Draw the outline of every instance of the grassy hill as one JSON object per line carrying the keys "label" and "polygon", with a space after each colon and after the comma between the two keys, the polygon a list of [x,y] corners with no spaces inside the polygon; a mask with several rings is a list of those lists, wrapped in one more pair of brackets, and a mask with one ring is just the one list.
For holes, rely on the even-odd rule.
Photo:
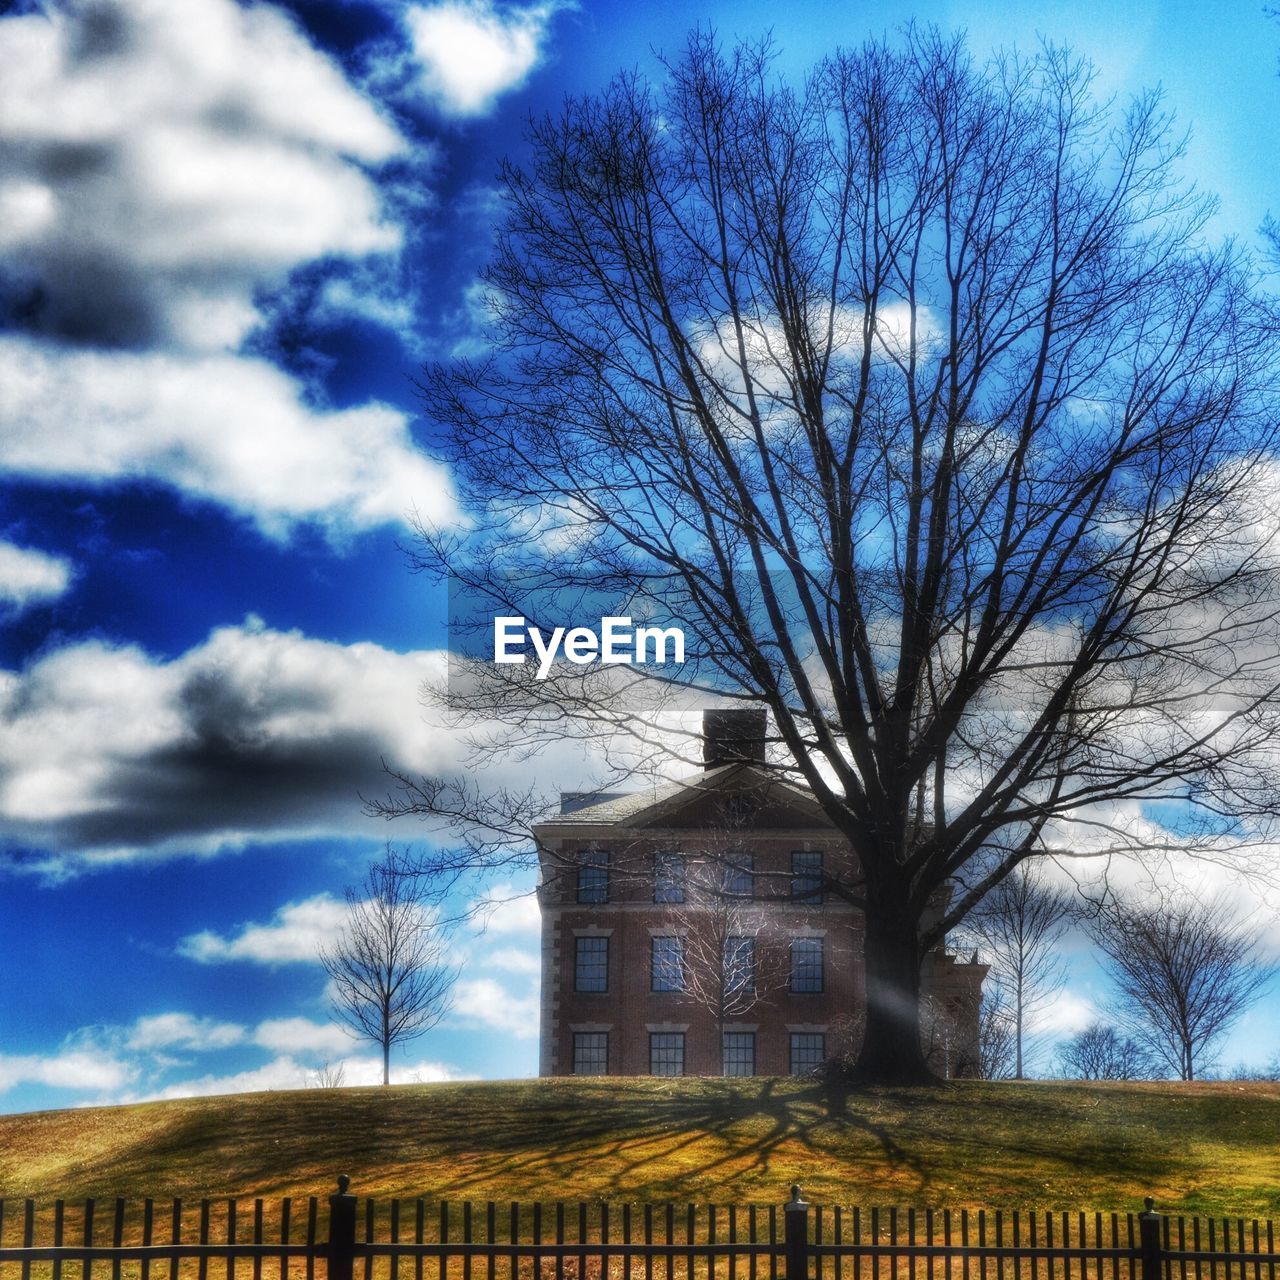
{"label": "grassy hill", "polygon": [[329,1194],[336,1173],[348,1172],[358,1194],[463,1199],[780,1202],[794,1180],[814,1202],[1132,1210],[1149,1193],[1165,1208],[1209,1214],[1280,1215],[1280,1084],[1172,1084],[964,1083],[924,1090],[873,1089],[842,1093],[804,1080],[543,1080],[269,1093],[0,1117],[0,1195],[39,1197]]}

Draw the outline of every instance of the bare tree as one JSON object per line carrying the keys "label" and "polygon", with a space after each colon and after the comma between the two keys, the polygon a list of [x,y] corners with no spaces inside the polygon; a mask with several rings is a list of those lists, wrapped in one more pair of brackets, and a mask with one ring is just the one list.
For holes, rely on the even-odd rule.
{"label": "bare tree", "polygon": [[[825,58],[798,87],[779,81],[766,48],[723,49],[699,33],[656,88],[632,73],[531,127],[527,165],[504,170],[505,217],[491,268],[492,355],[428,369],[421,388],[469,521],[464,531],[421,528],[416,567],[444,574],[473,606],[473,659],[446,699],[485,759],[500,748],[526,757],[576,732],[599,754],[603,786],[656,760],[697,759],[684,707],[709,695],[770,712],[772,767],[806,786],[855,851],[860,873],[828,888],[865,911],[867,1004],[859,1068],[869,1079],[928,1079],[919,1036],[921,958],[1026,857],[1197,843],[1200,852],[1235,859],[1276,807],[1275,740],[1280,679],[1275,560],[1263,501],[1277,422],[1277,323],[1242,249],[1209,243],[1209,203],[1176,184],[1177,141],[1154,95],[1115,112],[1092,99],[1089,68],[1059,49],[976,64],[959,41],[918,29]],[[479,777],[399,777],[374,812],[445,818],[460,834],[438,869],[502,872],[533,862],[528,829],[551,797],[486,789]],[[679,620],[689,637],[683,666],[491,663],[494,616],[520,615],[547,631],[598,615]]]}
{"label": "bare tree", "polygon": [[979,1012],[978,1032],[979,1038],[979,1056],[978,1073],[981,1079],[1002,1080],[1014,1078],[1016,1063],[1016,1025],[1014,1016],[1000,989],[984,993]]}
{"label": "bare tree", "polygon": [[1039,866],[1023,863],[996,885],[971,912],[964,926],[965,936],[973,941],[982,960],[990,965],[986,1000],[1004,1007],[1012,1023],[1013,1078],[1024,1079],[1028,1023],[1047,1007],[1066,985],[1067,970],[1057,947],[1074,912],[1072,898],[1047,882]]}
{"label": "bare tree", "polygon": [[1212,1060],[1214,1045],[1257,997],[1271,975],[1259,960],[1257,940],[1223,900],[1205,901],[1182,891],[1139,903],[1118,901],[1103,907],[1091,927],[1093,939],[1106,958],[1128,1027],[1159,1062],[1183,1080],[1194,1080]]}
{"label": "bare tree", "polygon": [[726,1024],[769,1004],[775,995],[786,988],[791,971],[786,939],[775,929],[770,930],[768,903],[754,898],[749,879],[740,879],[743,856],[731,851],[721,856],[703,855],[691,861],[684,883],[683,902],[668,905],[669,922],[683,937],[684,993],[715,1017],[717,1037],[722,1041]]}
{"label": "bare tree", "polygon": [[346,1079],[345,1063],[341,1062],[334,1063],[326,1059],[312,1075],[308,1081],[308,1087],[323,1089],[334,1089],[344,1087]]}
{"label": "bare tree", "polygon": [[1085,1080],[1112,1080],[1121,1081],[1150,1078],[1155,1072],[1155,1065],[1146,1046],[1131,1036],[1122,1034],[1113,1026],[1100,1022],[1094,1022],[1070,1038],[1059,1048],[1058,1055],[1063,1073],[1069,1078]]}
{"label": "bare tree", "polygon": [[420,1036],[437,1024],[450,1007],[450,993],[458,972],[447,960],[444,936],[435,916],[427,884],[415,873],[407,856],[388,845],[384,860],[371,866],[360,886],[346,889],[347,921],[332,946],[322,949],[319,958],[332,984],[331,1006],[336,1019],[361,1038],[371,1040],[382,1048],[384,1086],[389,1084],[391,1048]]}
{"label": "bare tree", "polygon": [[1271,1057],[1266,1064],[1260,1066],[1244,1063],[1239,1063],[1228,1073],[1226,1078],[1236,1081],[1280,1082],[1280,1053]]}

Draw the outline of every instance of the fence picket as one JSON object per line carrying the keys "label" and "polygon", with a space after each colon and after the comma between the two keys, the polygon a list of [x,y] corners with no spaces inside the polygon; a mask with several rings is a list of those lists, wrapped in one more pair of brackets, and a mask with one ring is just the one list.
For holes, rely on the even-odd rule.
{"label": "fence picket", "polygon": [[[62,1248],[64,1241],[64,1225],[65,1203],[63,1199],[56,1199],[54,1209],[54,1248]],[[62,1258],[55,1258],[52,1269],[52,1280],[61,1280]],[[143,1280],[147,1278],[146,1264],[144,1264],[143,1275]]]}
{"label": "fence picket", "polygon": [[[440,1227],[439,1238],[442,1245],[447,1244],[449,1240],[449,1206],[447,1201],[441,1200],[439,1207],[439,1221]],[[438,1260],[438,1280],[447,1280],[447,1253],[442,1251]],[[490,1204],[490,1239],[492,1242],[492,1204]],[[490,1280],[493,1275],[493,1262],[491,1254],[490,1265]]]}
{"label": "fence picket", "polygon": [[[290,1244],[292,1197],[284,1197],[281,1202],[280,1225],[280,1242],[284,1247]],[[279,1275],[278,1280],[289,1280],[288,1274],[289,1256],[283,1249],[279,1256]]]}
{"label": "fence picket", "polygon": [[[177,1246],[181,1243],[182,1223],[182,1202],[180,1198],[175,1197],[171,1208],[170,1237],[172,1245]],[[179,1258],[175,1255],[170,1262],[169,1274],[170,1280],[178,1280],[179,1266]]]}
{"label": "fence picket", "polygon": [[[237,1205],[235,1199],[229,1199],[227,1203],[227,1245],[232,1246],[236,1245],[237,1213]],[[226,1261],[226,1280],[235,1280],[235,1255],[228,1250]],[[113,1276],[113,1280],[119,1280],[119,1275],[117,1271]]]}
{"label": "fence picket", "polygon": [[[372,1244],[376,1238],[376,1201],[370,1196],[366,1199],[365,1210],[365,1242]],[[373,1253],[366,1253],[364,1261],[364,1280],[372,1280],[373,1270]]]}
{"label": "fence picket", "polygon": [[[513,1246],[517,1243],[519,1232],[519,1203],[514,1201],[510,1205],[509,1230],[509,1243]],[[518,1280],[518,1257],[513,1247],[510,1256],[510,1280]]]}
{"label": "fence picket", "polygon": [[[414,1235],[415,1243],[419,1245],[423,1244],[425,1239],[425,1226],[426,1202],[423,1197],[417,1197],[415,1201],[415,1218]],[[424,1275],[425,1257],[419,1253],[415,1258],[415,1280],[423,1280]]]}
{"label": "fence picket", "polygon": [[[91,1249],[93,1243],[95,1200],[88,1198],[85,1203],[83,1230],[84,1245],[87,1250]],[[87,1253],[83,1261],[82,1280],[91,1280],[92,1259]]]}
{"label": "fence picket", "polygon": [[[777,1205],[772,1203],[769,1207],[769,1242],[772,1247],[778,1243],[777,1220]],[[770,1280],[777,1280],[778,1274],[778,1256],[776,1252],[770,1252]]]}
{"label": "fence picket", "polygon": [[312,1251],[317,1241],[318,1197],[310,1196],[308,1202],[307,1243],[309,1247],[306,1259],[306,1280],[314,1280],[315,1268],[315,1255]]}
{"label": "fence picket", "polygon": [[[34,1242],[35,1201],[29,1198],[24,1201],[23,1230],[23,1248],[32,1249]],[[22,1264],[22,1280],[30,1280],[31,1270],[31,1264],[29,1260],[24,1260]]]}
{"label": "fence picket", "polygon": [[[143,1211],[143,1246],[150,1246],[153,1239],[154,1201],[149,1197],[144,1200]],[[144,1258],[141,1267],[141,1280],[149,1280],[150,1272],[150,1258]],[[55,1268],[55,1280],[60,1269]]]}
{"label": "fence picket", "polygon": [[[542,1204],[540,1200],[533,1203],[533,1240],[535,1247],[540,1250],[542,1243]],[[542,1280],[542,1265],[543,1259],[540,1252],[535,1256],[534,1265],[534,1280]]]}
{"label": "fence picket", "polygon": [[[556,1215],[555,1238],[557,1246],[563,1246],[565,1242],[565,1205],[561,1202],[556,1204]],[[564,1280],[564,1256],[561,1249],[557,1249],[555,1260],[555,1274],[556,1280]]]}

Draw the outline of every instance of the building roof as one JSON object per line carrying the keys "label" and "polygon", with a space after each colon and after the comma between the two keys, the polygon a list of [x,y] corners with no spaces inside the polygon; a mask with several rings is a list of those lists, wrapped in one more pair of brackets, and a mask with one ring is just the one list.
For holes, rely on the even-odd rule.
{"label": "building roof", "polygon": [[629,828],[683,826],[679,818],[700,801],[729,794],[755,792],[767,797],[767,806],[804,814],[806,826],[831,826],[830,822],[809,790],[785,780],[770,771],[752,763],[734,762],[705,770],[701,773],[630,793],[602,792],[595,804],[583,793],[566,793],[564,811],[536,825],[537,832],[571,834],[574,830],[607,826]]}

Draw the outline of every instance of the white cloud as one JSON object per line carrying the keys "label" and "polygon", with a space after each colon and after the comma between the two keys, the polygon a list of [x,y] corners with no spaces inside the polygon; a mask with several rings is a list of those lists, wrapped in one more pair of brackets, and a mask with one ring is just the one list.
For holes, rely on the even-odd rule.
{"label": "white cloud", "polygon": [[488,353],[491,347],[492,307],[498,296],[491,285],[476,278],[463,291],[461,305],[450,314],[449,320],[454,331],[459,334],[449,352],[454,359],[479,359]]}
{"label": "white cloud", "polygon": [[132,353],[66,350],[27,338],[0,338],[0,375],[4,412],[0,416],[0,451],[6,470],[41,478],[77,478],[98,484],[143,477],[162,481],[246,515],[272,536],[285,536],[301,520],[321,523],[336,537],[383,522],[403,521],[415,507],[428,519],[447,522],[455,514],[446,472],[415,449],[404,413],[379,403],[328,413],[304,405],[297,383],[266,362],[233,356],[154,352]]}
{"label": "white cloud", "polygon": [[439,4],[411,7],[405,15],[416,59],[420,62],[422,86],[443,111],[459,116],[472,116],[486,113],[502,93],[520,87],[540,60],[548,25],[558,6],[548,3],[519,8],[498,8],[482,0],[447,0]]}
{"label": "white cloud", "polygon": [[454,989],[454,1014],[464,1026],[480,1027],[499,1031],[518,1039],[533,1039],[537,1037],[539,1028],[538,998],[533,994],[515,995],[491,978],[464,978],[459,980]]}
{"label": "white cloud", "polygon": [[353,1038],[344,1028],[332,1023],[317,1023],[301,1017],[290,1017],[266,1020],[259,1024],[253,1034],[254,1043],[274,1053],[285,1055],[304,1055],[328,1059],[339,1058],[353,1050]]}
{"label": "white cloud", "polygon": [[36,1084],[51,1088],[81,1091],[110,1091],[124,1088],[134,1077],[137,1071],[132,1065],[108,1054],[80,1049],[71,1049],[52,1055],[0,1055],[0,1094],[22,1084]]}
{"label": "white cloud", "polygon": [[[118,1101],[163,1100],[254,1092],[301,1089],[316,1084],[316,1072],[287,1053],[261,1066],[240,1072],[221,1075],[209,1074],[173,1083],[152,1092],[133,1095]],[[417,1060],[391,1068],[392,1084],[428,1083],[469,1078],[448,1064],[430,1060]],[[380,1085],[382,1081],[382,1065],[379,1059],[363,1056],[330,1063],[332,1069],[341,1067],[344,1087]]]}
{"label": "white cloud", "polygon": [[69,588],[73,570],[68,560],[33,549],[21,547],[7,541],[0,541],[0,604],[8,604],[18,609],[57,598]]}
{"label": "white cloud", "polygon": [[[87,639],[42,654],[21,671],[0,671],[0,857],[5,846],[44,851],[21,862],[21,868],[53,878],[90,867],[143,858],[209,856],[254,842],[339,836],[387,837],[385,822],[364,815],[361,797],[385,796],[391,788],[383,763],[408,776],[473,776],[487,787],[584,786],[595,779],[590,770],[593,740],[567,735],[532,759],[487,748],[479,759],[471,735],[423,707],[421,689],[441,686],[447,666],[443,651],[397,653],[370,642],[345,645],[266,628],[258,619],[216,629],[202,643],[172,659],[155,658],[137,646]],[[495,910],[489,929],[495,936],[538,936],[537,901],[506,885],[494,885],[481,901]],[[390,835],[406,839],[431,838],[438,829],[420,826]],[[474,734],[501,733],[494,722],[473,727]]]}
{"label": "white cloud", "polygon": [[305,1088],[308,1082],[309,1070],[287,1055],[275,1058],[262,1066],[224,1075],[208,1074],[172,1084],[151,1092],[130,1097],[128,1101],[161,1100]]}
{"label": "white cloud", "polygon": [[541,915],[536,896],[533,892],[519,890],[509,882],[487,887],[470,905],[478,932],[501,936],[518,935],[537,935],[541,928]]}
{"label": "white cloud", "polygon": [[303,262],[325,255],[363,255],[397,248],[400,232],[383,220],[376,190],[360,166],[388,159],[405,145],[397,132],[275,5],[242,6],[227,0],[96,0],[0,23],[0,208],[0,249],[19,273],[39,283],[42,327],[78,340],[162,344],[211,349],[235,345],[257,320],[253,291]]}
{"label": "white cloud", "polygon": [[[263,1020],[254,1029],[183,1011],[143,1017],[128,1025],[81,1027],[55,1054],[0,1055],[0,1095],[24,1084],[68,1091],[100,1105],[316,1086],[321,1065],[340,1075],[345,1086],[382,1084],[381,1054],[356,1040],[342,1028],[294,1016]],[[191,1065],[162,1051],[171,1050],[205,1053],[234,1049],[242,1057],[262,1049],[269,1060],[225,1073],[206,1072],[183,1079],[172,1078]],[[421,1083],[472,1078],[448,1063],[428,1058],[407,1059],[398,1047],[393,1054],[391,1077],[393,1084]]]}
{"label": "white cloud", "polygon": [[[346,921],[347,904],[327,894],[320,894],[300,902],[287,904],[277,910],[270,924],[245,924],[232,936],[224,936],[211,931],[202,931],[186,937],[178,944],[181,955],[205,964],[241,961],[271,965],[290,963],[316,963],[320,948],[331,941]],[[271,1028],[266,1034],[275,1037],[266,1047],[296,1049],[299,1045],[298,1035],[303,1029],[317,1026],[300,1018],[283,1023],[262,1024]],[[277,1038],[281,1035],[296,1036],[288,1045]]]}
{"label": "white cloud", "polygon": [[246,840],[375,831],[375,822],[362,816],[359,795],[386,791],[382,760],[411,773],[453,772],[457,767],[454,739],[439,726],[426,723],[417,703],[421,682],[442,677],[444,655],[428,652],[398,654],[371,643],[341,645],[250,625],[215,629],[207,641],[173,660],[156,660],[138,648],[87,640],[43,655],[22,672],[0,672],[0,833],[17,843],[101,863],[139,855],[202,852],[242,846]]}
{"label": "white cloud", "polygon": [[0,22],[0,282],[26,333],[0,339],[0,466],[25,476],[111,485],[137,478],[162,482],[245,515],[272,537],[285,537],[301,522],[319,523],[334,540],[377,524],[401,522],[415,508],[432,521],[455,518],[446,473],[415,450],[404,412],[375,402],[334,412],[309,404],[299,383],[263,361],[232,354],[260,322],[259,291],[281,287],[295,268],[320,258],[346,263],[350,280],[331,279],[321,290],[324,315],[346,309],[402,330],[410,315],[384,268],[403,240],[368,169],[407,151],[407,142],[277,5],[210,0],[90,0]]}
{"label": "white cloud", "polygon": [[1074,1035],[1099,1019],[1099,1010],[1091,999],[1077,990],[1067,987],[1058,993],[1045,1006],[1034,1011],[1030,1019],[1030,1032],[1037,1035],[1057,1037]]}
{"label": "white cloud", "polygon": [[[454,1066],[434,1060],[422,1059],[391,1066],[390,1076],[392,1084],[420,1084],[471,1079],[477,1077],[459,1072]],[[345,1084],[355,1086],[381,1085],[382,1081],[382,1062],[373,1056],[344,1060]]]}
{"label": "white cloud", "polygon": [[483,956],[483,964],[487,967],[501,971],[530,976],[540,974],[541,960],[539,953],[529,950],[522,950],[515,948],[500,948]]}
{"label": "white cloud", "polygon": [[125,1040],[127,1048],[134,1050],[182,1049],[199,1052],[222,1049],[241,1043],[245,1037],[245,1027],[179,1011],[139,1018],[133,1025]]}

